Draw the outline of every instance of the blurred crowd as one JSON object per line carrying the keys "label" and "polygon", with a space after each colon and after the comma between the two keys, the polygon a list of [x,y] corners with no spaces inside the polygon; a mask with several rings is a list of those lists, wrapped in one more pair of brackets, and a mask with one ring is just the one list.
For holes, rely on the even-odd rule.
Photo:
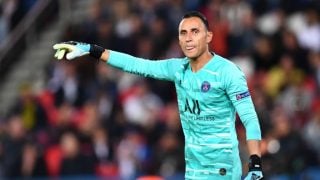
{"label": "blurred crowd", "polygon": [[0,44],[8,35],[19,23],[23,18],[35,4],[36,4],[37,0],[0,0]]}
{"label": "blurred crowd", "polygon": [[[88,8],[89,15],[80,24],[70,24],[59,41],[73,40],[94,43],[107,48],[154,60],[175,57],[182,57],[177,38],[178,23],[185,12],[191,10],[198,10],[207,16],[213,36],[213,40],[209,47],[215,52],[238,64],[245,73],[262,129],[262,161],[265,178],[284,177],[307,179],[320,172],[307,173],[320,166],[320,6],[320,2],[316,0],[154,0],[94,0]],[[155,80],[121,72],[89,57],[83,57],[75,61],[52,61],[48,66],[45,81],[46,87],[40,91],[33,91],[33,84],[21,84],[19,98],[8,115],[0,120],[0,177],[91,176],[116,177],[127,179],[144,175],[159,175],[163,177],[184,177],[184,139],[181,128],[176,101],[174,85],[169,82]],[[241,122],[237,118],[237,127],[241,157],[243,161],[243,171],[246,172],[248,155],[245,142],[245,133]]]}

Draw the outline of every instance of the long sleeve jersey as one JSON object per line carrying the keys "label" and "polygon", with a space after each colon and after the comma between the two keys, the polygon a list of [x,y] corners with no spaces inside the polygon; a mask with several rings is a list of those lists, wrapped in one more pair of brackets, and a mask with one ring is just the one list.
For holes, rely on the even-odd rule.
{"label": "long sleeve jersey", "polygon": [[155,61],[135,57],[122,53],[114,51],[110,51],[108,62],[111,66],[115,67],[127,72],[162,80],[166,80],[174,82],[177,94],[177,98],[180,118],[185,138],[185,156],[186,166],[185,179],[240,179],[241,175],[241,164],[239,156],[238,143],[235,126],[236,112],[237,112],[245,128],[247,140],[261,140],[261,135],[260,128],[257,116],[248,88],[244,73],[232,62],[216,54],[198,72],[192,72],[188,58],[175,58]]}

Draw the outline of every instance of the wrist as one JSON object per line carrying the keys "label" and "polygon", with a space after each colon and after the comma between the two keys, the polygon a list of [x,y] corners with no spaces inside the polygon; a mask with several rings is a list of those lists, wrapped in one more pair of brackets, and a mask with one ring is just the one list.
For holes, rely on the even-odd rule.
{"label": "wrist", "polygon": [[90,44],[90,48],[89,50],[90,56],[91,56],[97,59],[101,59],[100,58],[105,49],[102,47],[94,44]]}
{"label": "wrist", "polygon": [[252,154],[254,155],[250,155],[249,160],[249,165],[248,163],[249,171],[262,171],[261,160],[261,158],[256,154]]}

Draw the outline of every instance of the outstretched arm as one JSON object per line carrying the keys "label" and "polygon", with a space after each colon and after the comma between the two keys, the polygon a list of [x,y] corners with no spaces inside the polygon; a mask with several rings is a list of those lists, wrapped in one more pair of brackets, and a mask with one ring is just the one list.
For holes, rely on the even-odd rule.
{"label": "outstretched arm", "polygon": [[170,59],[158,61],[159,60],[151,60],[135,57],[128,54],[123,53],[106,49],[102,47],[96,45],[78,42],[70,41],[56,44],[53,47],[56,51],[55,57],[59,60],[64,58],[71,60],[85,55],[89,55],[97,59],[100,59],[110,65],[126,72],[132,73],[143,76],[152,78],[165,80],[174,81],[175,77],[175,74],[180,67],[181,69],[181,59]]}
{"label": "outstretched arm", "polygon": [[109,54],[110,54],[109,50],[105,49],[102,54],[100,58],[101,60],[107,62],[109,58]]}

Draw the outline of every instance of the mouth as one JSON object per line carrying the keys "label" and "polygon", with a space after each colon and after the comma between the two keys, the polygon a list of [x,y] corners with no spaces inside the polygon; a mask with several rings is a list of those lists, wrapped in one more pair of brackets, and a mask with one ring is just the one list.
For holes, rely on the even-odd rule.
{"label": "mouth", "polygon": [[184,48],[188,51],[193,51],[191,50],[195,49],[195,46],[187,46]]}

